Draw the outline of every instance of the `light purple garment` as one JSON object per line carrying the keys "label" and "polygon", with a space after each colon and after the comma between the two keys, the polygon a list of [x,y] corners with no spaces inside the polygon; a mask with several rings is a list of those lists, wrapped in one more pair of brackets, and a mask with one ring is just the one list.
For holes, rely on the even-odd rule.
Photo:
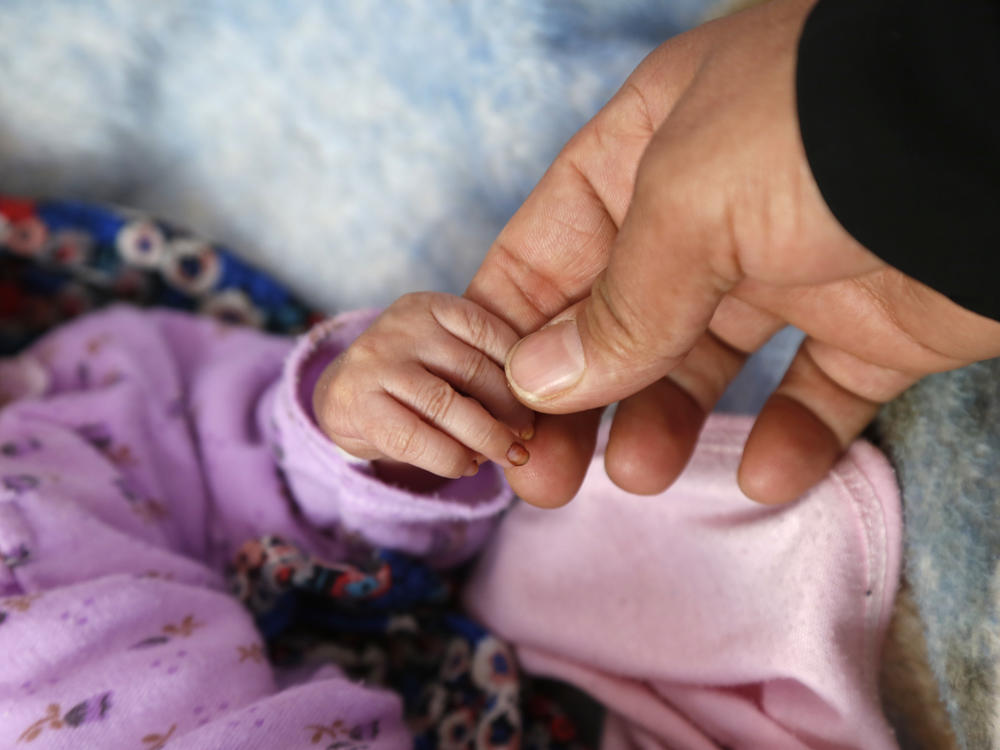
{"label": "light purple garment", "polygon": [[295,676],[275,674],[250,616],[226,591],[221,571],[242,542],[266,534],[280,534],[323,557],[338,559],[353,536],[415,554],[441,566],[464,560],[480,546],[512,495],[492,464],[475,477],[449,482],[437,497],[418,496],[383,484],[349,462],[318,431],[305,408],[320,368],[371,321],[368,312],[344,316],[316,329],[298,343],[180,314],[115,308],[57,330],[17,360],[0,364],[0,447],[0,611],[0,747],[136,749],[301,748],[401,748],[411,745],[397,696],[350,682],[333,667]]}
{"label": "light purple garment", "polygon": [[[411,746],[397,696],[350,682],[333,667],[282,673],[271,668],[249,614],[226,592],[221,571],[241,542],[267,534],[283,535],[318,556],[339,559],[356,538],[423,556],[441,567],[465,560],[482,546],[512,496],[496,466],[445,485],[438,496],[419,496],[382,484],[362,465],[351,463],[315,428],[307,408],[320,369],[371,321],[372,313],[350,313],[315,329],[294,346],[286,340],[177,314],[117,308],[54,332],[19,360],[0,363],[0,459],[0,731],[0,747],[200,750],[222,748],[375,750]],[[463,595],[483,624],[510,640],[527,671],[573,682],[607,705],[604,748],[892,748],[896,745],[878,707],[875,669],[898,578],[901,519],[894,477],[883,456],[858,443],[819,486],[797,503],[777,509],[754,506],[736,487],[735,470],[750,421],[713,416],[681,480],[659,498],[632,498],[610,484],[597,454],[577,500],[558,512],[517,506],[496,530]]]}

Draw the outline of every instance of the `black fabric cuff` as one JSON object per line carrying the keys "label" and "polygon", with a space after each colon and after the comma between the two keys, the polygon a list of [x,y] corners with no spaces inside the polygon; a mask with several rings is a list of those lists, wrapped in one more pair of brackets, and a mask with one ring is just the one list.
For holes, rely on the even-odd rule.
{"label": "black fabric cuff", "polygon": [[800,42],[796,87],[801,133],[808,161],[823,196],[836,218],[853,237],[892,265],[977,313],[1000,320],[1000,51],[1000,0],[820,0],[806,21]]}

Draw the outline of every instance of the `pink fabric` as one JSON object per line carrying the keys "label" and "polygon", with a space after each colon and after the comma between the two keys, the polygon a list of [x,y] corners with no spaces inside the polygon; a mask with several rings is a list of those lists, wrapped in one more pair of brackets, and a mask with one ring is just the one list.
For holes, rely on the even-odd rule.
{"label": "pink fabric", "polygon": [[899,572],[901,515],[894,475],[883,456],[866,443],[856,443],[825,481],[793,506],[770,508],[749,503],[734,484],[738,459],[750,425],[748,418],[711,417],[690,466],[671,490],[650,499],[622,493],[606,478],[600,458],[594,460],[579,496],[566,508],[547,512],[521,504],[510,512],[479,562],[464,592],[468,609],[489,627],[515,644],[525,670],[575,683],[608,707],[603,746],[608,750],[630,747],[703,750],[709,748],[848,748],[879,750],[897,747],[878,705],[877,682],[880,646],[892,607]]}

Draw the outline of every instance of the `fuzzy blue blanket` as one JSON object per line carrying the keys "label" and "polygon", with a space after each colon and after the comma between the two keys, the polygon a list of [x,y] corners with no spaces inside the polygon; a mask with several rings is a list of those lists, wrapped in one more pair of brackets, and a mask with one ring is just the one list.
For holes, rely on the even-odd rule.
{"label": "fuzzy blue blanket", "polygon": [[405,3],[241,0],[134,2],[130,0],[5,0],[0,6],[0,193],[109,201],[138,208],[240,249],[316,305],[330,311],[385,303],[412,289],[462,290],[499,229],[532,187],[563,143],[607,100],[642,57],[659,42],[700,20],[711,0],[577,0],[542,4],[525,0],[411,0]]}

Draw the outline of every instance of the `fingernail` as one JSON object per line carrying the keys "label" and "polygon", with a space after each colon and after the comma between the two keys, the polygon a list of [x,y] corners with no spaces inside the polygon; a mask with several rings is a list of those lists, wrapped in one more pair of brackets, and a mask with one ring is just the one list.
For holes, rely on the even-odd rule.
{"label": "fingernail", "polygon": [[534,437],[535,431],[533,426],[529,426],[523,429],[519,433],[519,437],[526,442],[531,440]]}
{"label": "fingernail", "polygon": [[513,350],[507,366],[508,375],[512,383],[522,394],[534,399],[545,399],[566,391],[582,378],[585,365],[583,350],[575,320],[567,320],[544,328],[522,340]]}
{"label": "fingernail", "polygon": [[506,452],[506,458],[515,466],[522,466],[527,463],[530,457],[529,453],[524,446],[519,443],[513,443]]}
{"label": "fingernail", "polygon": [[474,476],[478,473],[479,469],[479,464],[474,461],[469,465],[463,473],[463,476],[469,477]]}

